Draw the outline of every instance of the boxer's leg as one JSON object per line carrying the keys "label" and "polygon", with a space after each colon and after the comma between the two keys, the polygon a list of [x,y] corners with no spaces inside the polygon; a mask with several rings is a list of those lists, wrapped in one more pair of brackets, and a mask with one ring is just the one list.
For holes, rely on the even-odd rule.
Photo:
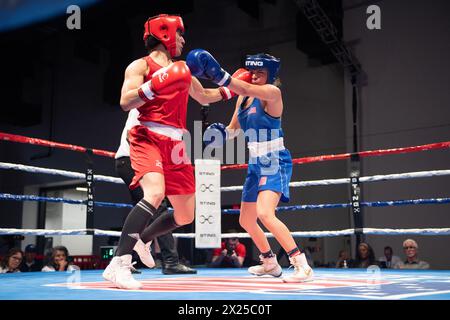
{"label": "boxer's leg", "polygon": [[[132,169],[130,157],[123,156],[115,160],[115,171],[118,176],[122,179],[127,187],[130,185],[132,181],[135,174],[133,169]],[[144,197],[143,193],[142,188],[139,187],[132,190],[128,188],[132,201],[133,205],[135,205]]]}
{"label": "boxer's leg", "polygon": [[148,242],[161,235],[171,231],[183,225],[189,224],[193,222],[194,218],[195,194],[180,195],[168,195],[169,200],[173,206],[174,212],[168,212],[164,213],[159,217],[148,227],[141,233],[141,238],[144,243]]}
{"label": "boxer's leg", "polygon": [[275,210],[279,202],[281,195],[281,193],[269,190],[259,191],[257,203],[257,211],[258,217],[264,225],[274,236],[287,253],[291,263],[294,266],[295,270],[293,275],[284,279],[285,282],[303,282],[312,280],[313,272],[311,268],[308,264],[304,253],[301,253],[295,241],[286,225],[275,216]]}
{"label": "boxer's leg", "polygon": [[265,253],[271,250],[268,240],[263,231],[257,222],[257,217],[256,202],[241,202],[240,214],[239,221],[240,225],[248,232],[256,246],[261,253]]}
{"label": "boxer's leg", "polygon": [[103,277],[120,288],[131,289],[137,289],[143,286],[131,276],[132,262],[132,250],[138,242],[138,237],[131,237],[130,235],[138,235],[145,227],[152,216],[156,211],[164,196],[165,188],[163,172],[161,168],[157,165],[161,158],[158,146],[149,139],[142,139],[135,141],[133,132],[139,129],[135,126],[130,132],[130,152],[132,164],[135,175],[130,186],[133,190],[140,185],[144,192],[144,196],[131,211],[124,224],[116,255],[111,261],[103,273]]}
{"label": "boxer's leg", "polygon": [[261,253],[260,258],[262,264],[254,266],[248,268],[249,273],[260,276],[263,275],[271,275],[277,277],[281,276],[282,272],[281,266],[278,264],[276,256],[273,254],[266,236],[257,222],[257,217],[256,202],[242,202],[241,205],[240,217],[239,221],[241,226],[249,233],[253,241]]}
{"label": "boxer's leg", "polygon": [[256,205],[256,209],[258,218],[263,224],[274,236],[286,252],[289,252],[297,247],[297,246],[286,225],[275,216],[275,210],[279,202],[281,195],[280,193],[269,190],[264,190],[259,192],[257,201]]}
{"label": "boxer's leg", "polygon": [[[195,195],[195,184],[192,166],[188,163],[176,165],[167,165],[164,167],[166,194],[175,212],[167,212],[162,214],[148,227],[141,233],[141,239],[145,242],[150,241],[157,237],[173,230],[182,225],[190,224],[194,219]],[[165,154],[166,158],[171,155]],[[176,142],[173,144],[178,144],[181,142]]]}
{"label": "boxer's leg", "polygon": [[144,229],[153,215],[155,214],[160,204],[164,197],[164,177],[161,173],[155,172],[149,172],[144,175],[140,183],[144,193],[144,198],[140,200],[134,208],[133,208],[128,216],[122,229],[122,234],[116,252],[116,256],[120,256],[128,254],[130,255],[136,243],[137,239],[128,235],[133,234],[140,234]]}

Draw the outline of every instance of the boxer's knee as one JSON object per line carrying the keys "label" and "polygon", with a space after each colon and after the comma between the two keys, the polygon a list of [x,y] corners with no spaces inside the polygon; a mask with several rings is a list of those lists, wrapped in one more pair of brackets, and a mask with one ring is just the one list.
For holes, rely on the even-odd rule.
{"label": "boxer's knee", "polygon": [[271,208],[267,208],[260,206],[258,206],[257,211],[257,215],[258,219],[262,221],[264,224],[273,220],[274,218],[275,220],[275,213]]}
{"label": "boxer's knee", "polygon": [[256,204],[254,203],[248,203],[242,202],[240,210],[239,223],[246,231],[250,231],[257,227],[257,217]]}
{"label": "boxer's knee", "polygon": [[239,222],[240,226],[246,230],[246,231],[250,230],[254,227],[255,227],[257,222],[254,218],[242,215],[239,218]]}
{"label": "boxer's knee", "polygon": [[144,192],[144,200],[145,200],[151,204],[154,208],[158,208],[161,204],[165,196],[164,192],[161,190],[147,190],[147,193],[145,189]]}
{"label": "boxer's knee", "polygon": [[168,196],[169,200],[173,206],[174,212],[174,218],[176,223],[180,226],[189,224],[194,221],[195,203],[195,194],[187,194],[185,195],[174,195]]}
{"label": "boxer's knee", "polygon": [[180,226],[187,225],[193,223],[194,219],[194,211],[190,212],[185,212],[181,214],[174,213],[174,218],[176,223]]}
{"label": "boxer's knee", "polygon": [[160,173],[152,172],[144,175],[140,182],[144,195],[144,199],[152,205],[153,207],[158,208],[161,204],[165,196],[165,192],[164,177]]}

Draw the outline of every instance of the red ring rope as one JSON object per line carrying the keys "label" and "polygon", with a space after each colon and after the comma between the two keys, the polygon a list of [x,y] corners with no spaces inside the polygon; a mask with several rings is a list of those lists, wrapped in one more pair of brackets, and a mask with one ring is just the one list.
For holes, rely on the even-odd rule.
{"label": "red ring rope", "polygon": [[[353,155],[359,155],[359,157],[367,157],[384,155],[393,154],[408,153],[431,150],[450,148],[450,141],[446,142],[443,142],[417,146],[380,150],[364,151],[352,154],[352,153],[339,154],[335,155],[329,155],[306,157],[293,159],[293,164],[300,164],[316,162],[324,161],[339,160],[349,159]],[[232,165],[222,166],[221,170],[234,169],[242,169],[247,168],[248,164],[241,164],[237,165]]]}
{"label": "red ring rope", "polygon": [[[80,152],[86,152],[87,148],[79,146],[61,143],[53,142],[41,139],[33,138],[22,136],[4,133],[0,132],[0,140],[31,144],[50,147],[54,148],[58,148],[75,151]],[[102,156],[114,158],[115,153],[107,151],[96,149],[92,149],[93,153],[97,155]]]}
{"label": "red ring rope", "polygon": [[[442,142],[417,146],[380,150],[364,151],[352,154],[353,153],[348,153],[333,155],[327,155],[307,157],[293,159],[293,164],[300,164],[324,161],[339,160],[349,159],[353,155],[359,155],[359,157],[365,157],[378,156],[392,154],[408,153],[424,151],[450,148],[450,141]],[[56,148],[60,148],[80,152],[86,152],[87,148],[74,145],[53,142],[45,140],[10,134],[0,132],[0,140],[32,144]],[[96,149],[92,149],[93,153],[97,155],[114,158],[115,153],[108,151]],[[249,166],[246,164],[240,164],[236,165],[226,165],[221,167],[222,170],[235,169],[244,169]]]}

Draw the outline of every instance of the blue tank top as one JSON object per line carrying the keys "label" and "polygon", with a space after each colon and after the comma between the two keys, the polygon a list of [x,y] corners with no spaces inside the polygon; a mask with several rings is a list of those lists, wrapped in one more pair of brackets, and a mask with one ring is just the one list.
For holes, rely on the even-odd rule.
{"label": "blue tank top", "polygon": [[283,137],[283,131],[281,127],[281,117],[274,117],[265,112],[259,99],[254,98],[250,106],[244,109],[245,104],[249,97],[245,97],[240,105],[238,113],[238,119],[241,129],[244,131],[247,142],[257,142],[270,141],[278,138]]}

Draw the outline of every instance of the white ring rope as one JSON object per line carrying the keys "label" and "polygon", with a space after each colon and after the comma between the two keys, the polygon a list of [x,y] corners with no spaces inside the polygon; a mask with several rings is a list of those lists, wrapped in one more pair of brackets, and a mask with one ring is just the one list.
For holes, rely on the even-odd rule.
{"label": "white ring rope", "polygon": [[[360,182],[372,182],[392,180],[433,177],[450,175],[450,170],[432,170],[430,171],[423,171],[402,173],[383,175],[378,175],[362,177],[358,178]],[[85,179],[85,174],[81,173],[55,169],[50,169],[24,165],[0,162],[0,169],[10,169],[35,173],[40,173],[64,176],[79,179]],[[292,182],[288,185],[293,188],[300,187],[346,184],[350,183],[350,178],[340,178],[338,179],[330,179],[306,181]],[[101,175],[94,175],[94,180],[99,181],[123,184],[125,183],[120,178]],[[244,186],[230,186],[226,187],[221,187],[221,191],[225,192],[242,190]]]}
{"label": "white ring rope", "polygon": [[[368,176],[359,178],[359,182],[372,182],[392,180],[433,177],[450,175],[450,170],[433,170],[431,171],[427,171],[411,172],[395,174],[381,175]],[[340,178],[338,179],[332,179],[316,180],[308,181],[292,182],[288,185],[291,187],[324,186],[327,185],[331,185],[346,184],[350,183],[350,178]],[[221,191],[225,192],[230,191],[235,191],[242,190],[244,186],[231,186],[227,187],[222,187]]]}
{"label": "white ring rope", "polygon": [[[85,235],[108,236],[112,236],[119,237],[122,233],[118,231],[108,231],[96,229],[83,229],[61,230],[29,229],[0,228],[0,235],[22,235],[27,236],[31,235],[42,236],[71,235]],[[423,235],[427,236],[446,235],[450,235],[450,228],[434,228],[412,229],[388,229],[364,228],[359,230],[364,234],[369,235]],[[355,234],[355,229],[344,229],[346,230],[330,231],[317,231],[291,232],[293,237],[326,237],[347,236]],[[250,238],[249,234],[245,233],[228,233],[222,234],[222,238]],[[177,238],[186,238],[190,239],[195,238],[195,233],[177,233],[172,235]],[[274,236],[270,233],[264,233],[267,237],[271,238]]]}
{"label": "white ring rope", "polygon": [[[0,162],[0,169],[9,169],[34,173],[40,173],[52,175],[56,175],[68,177],[76,179],[86,179],[86,174],[84,173],[74,172],[63,170],[43,168],[39,167],[23,165],[19,164],[8,163],[4,163]],[[121,184],[125,183],[120,178],[101,175],[94,175],[94,180],[114,183]]]}

